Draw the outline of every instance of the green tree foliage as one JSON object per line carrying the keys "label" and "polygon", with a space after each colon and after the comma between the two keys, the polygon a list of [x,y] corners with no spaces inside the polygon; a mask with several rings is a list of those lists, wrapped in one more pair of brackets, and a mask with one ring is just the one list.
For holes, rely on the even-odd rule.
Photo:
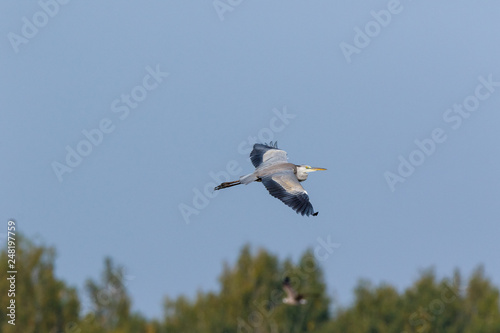
{"label": "green tree foliage", "polygon": [[89,279],[86,284],[86,288],[91,299],[94,311],[96,321],[103,327],[108,330],[114,330],[119,327],[123,327],[129,318],[130,308],[130,300],[126,292],[124,277],[124,271],[123,267],[115,267],[111,258],[105,258],[105,266],[100,283]]}
{"label": "green tree foliage", "polygon": [[[167,299],[165,303],[165,328],[167,332],[302,332],[311,332],[322,326],[329,320],[328,309],[329,300],[325,292],[326,287],[324,283],[321,270],[318,266],[311,251],[305,252],[297,265],[288,260],[282,263],[276,257],[261,249],[253,256],[249,246],[245,246],[242,250],[234,268],[226,264],[219,279],[220,285],[220,294],[199,292],[195,300],[191,302],[184,297],[180,297],[176,300]],[[286,276],[289,276],[293,287],[308,298],[308,304],[301,306],[288,306],[283,304],[282,300],[285,296],[281,283]]]}
{"label": "green tree foliage", "polygon": [[500,309],[499,290],[491,285],[491,283],[484,276],[484,270],[481,266],[472,276],[469,282],[465,297],[463,301],[462,311],[465,324],[470,328],[470,332],[500,332]]}
{"label": "green tree foliage", "polygon": [[456,271],[452,279],[447,278],[437,281],[434,272],[430,270],[423,272],[420,278],[408,289],[400,295],[393,287],[382,285],[376,288],[366,281],[360,281],[355,291],[356,298],[353,306],[337,310],[333,319],[323,332],[392,332],[396,333],[407,332],[500,332],[500,321],[499,292],[484,275],[484,270],[480,267],[473,274],[466,287],[462,285],[460,274]]}
{"label": "green tree foliage", "polygon": [[[500,332],[500,292],[485,275],[483,267],[479,267],[465,283],[457,270],[451,278],[437,279],[433,270],[425,270],[414,284],[402,292],[387,284],[373,286],[368,280],[361,280],[354,291],[355,298],[352,305],[328,311],[330,304],[322,271],[310,250],[305,251],[296,263],[289,259],[281,261],[275,256],[262,249],[253,252],[248,245],[243,247],[235,265],[225,264],[219,278],[220,292],[199,292],[192,300],[182,296],[175,299],[165,298],[164,317],[161,322],[146,319],[137,313],[131,312],[131,300],[127,292],[127,283],[134,280],[125,275],[123,266],[115,265],[110,258],[105,258],[103,272],[98,280],[87,280],[85,290],[91,302],[83,307],[76,289],[68,286],[54,275],[55,249],[37,244],[17,235],[16,248],[16,326],[9,325],[5,311],[9,302],[9,281],[5,278],[0,279],[0,332],[55,333],[128,333],[213,332],[236,333],[317,332],[322,333],[339,332],[402,333],[419,332],[475,332]],[[283,305],[282,300],[285,296],[281,283],[287,275],[292,287],[307,297],[309,303],[298,306]],[[5,248],[0,251],[0,260],[3,271],[7,272],[7,252]]]}
{"label": "green tree foliage", "polygon": [[156,332],[155,323],[148,323],[140,314],[131,314],[131,301],[126,290],[126,285],[128,280],[124,272],[124,267],[115,265],[110,257],[104,259],[104,270],[99,281],[95,281],[91,279],[87,280],[86,285],[86,289],[91,301],[91,311],[85,315],[82,321],[82,332],[103,333],[143,333]]}
{"label": "green tree foliage", "polygon": [[79,319],[78,315],[80,303],[75,289],[69,287],[62,281],[56,278],[54,274],[54,264],[55,252],[53,248],[35,244],[18,234],[16,240],[15,268],[17,272],[15,282],[15,300],[16,308],[15,327],[7,322],[11,319],[6,316],[6,309],[11,299],[8,295],[10,282],[3,275],[10,270],[7,266],[8,261],[7,252],[5,248],[0,252],[0,259],[2,274],[0,281],[0,332],[23,332],[27,333],[62,332],[75,326]]}

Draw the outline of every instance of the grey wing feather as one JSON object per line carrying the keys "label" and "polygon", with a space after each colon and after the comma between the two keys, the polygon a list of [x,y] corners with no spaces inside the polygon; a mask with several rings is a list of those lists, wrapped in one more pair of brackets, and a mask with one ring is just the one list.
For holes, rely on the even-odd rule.
{"label": "grey wing feather", "polygon": [[262,177],[262,182],[272,196],[277,198],[297,212],[298,214],[305,215],[317,215],[314,211],[308,195],[297,179],[292,169],[287,171],[283,171]]}
{"label": "grey wing feather", "polygon": [[286,152],[277,148],[277,142],[273,143],[268,144],[255,144],[251,153],[250,154],[250,158],[255,168],[257,168],[263,164],[268,165],[276,163],[287,163],[288,161]]}

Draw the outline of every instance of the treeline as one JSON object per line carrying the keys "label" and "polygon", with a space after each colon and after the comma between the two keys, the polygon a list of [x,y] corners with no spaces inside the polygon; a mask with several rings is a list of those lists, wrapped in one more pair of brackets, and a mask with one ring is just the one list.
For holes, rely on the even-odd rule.
{"label": "treeline", "polygon": [[[16,315],[15,326],[8,323],[9,281],[5,278],[0,279],[0,332],[47,333],[93,333],[228,332],[447,332],[500,332],[499,290],[485,277],[483,269],[479,267],[466,282],[457,270],[451,277],[438,280],[432,270],[424,272],[413,285],[401,293],[389,285],[373,286],[369,281],[360,281],[355,289],[355,298],[352,305],[342,308],[332,306],[322,271],[310,250],[305,251],[297,263],[287,260],[281,261],[275,256],[262,249],[253,253],[248,245],[243,248],[234,266],[225,265],[219,278],[220,292],[199,292],[193,300],[180,296],[175,299],[165,298],[163,319],[159,320],[150,320],[137,313],[131,311],[131,300],[126,288],[128,280],[123,267],[116,265],[108,257],[104,261],[104,268],[99,281],[87,280],[84,291],[92,304],[83,308],[81,296],[74,287],[69,286],[54,275],[55,249],[35,244],[27,239],[18,237],[16,252]],[[282,286],[282,279],[289,276],[292,287],[304,294],[308,301],[305,305],[292,306],[281,303],[285,295]],[[8,253],[4,248],[0,254],[0,260],[3,272],[7,272]]]}

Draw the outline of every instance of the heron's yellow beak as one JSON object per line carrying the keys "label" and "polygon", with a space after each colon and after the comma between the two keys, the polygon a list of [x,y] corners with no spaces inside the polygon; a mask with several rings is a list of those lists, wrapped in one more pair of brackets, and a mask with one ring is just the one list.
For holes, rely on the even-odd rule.
{"label": "heron's yellow beak", "polygon": [[311,168],[308,170],[313,171],[324,171],[328,169],[324,168]]}

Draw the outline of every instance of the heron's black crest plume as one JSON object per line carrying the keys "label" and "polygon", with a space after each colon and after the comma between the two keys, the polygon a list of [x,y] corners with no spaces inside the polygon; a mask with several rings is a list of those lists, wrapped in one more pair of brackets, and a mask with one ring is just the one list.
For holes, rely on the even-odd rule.
{"label": "heron's black crest plume", "polygon": [[271,148],[275,148],[278,149],[277,142],[278,141],[274,141],[274,144],[273,141],[270,141],[269,144],[264,143],[264,145],[265,145]]}

